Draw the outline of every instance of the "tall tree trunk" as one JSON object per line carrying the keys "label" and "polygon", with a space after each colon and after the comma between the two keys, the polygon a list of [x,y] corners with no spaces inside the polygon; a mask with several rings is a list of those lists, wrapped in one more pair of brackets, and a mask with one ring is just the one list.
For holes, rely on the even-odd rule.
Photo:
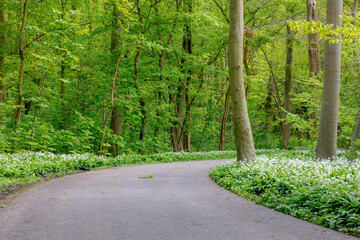
{"label": "tall tree trunk", "polygon": [[354,18],[358,16],[357,12],[358,10],[359,1],[358,0],[354,0],[353,6],[352,9],[352,15]]}
{"label": "tall tree trunk", "polygon": [[348,158],[347,156],[349,162],[353,162],[357,157],[357,146],[353,147],[360,138],[360,115],[359,113],[357,120],[356,125],[354,129],[352,139],[351,141],[350,154],[348,154]]}
{"label": "tall tree trunk", "polygon": [[28,0],[25,0],[24,4],[23,2],[24,1],[20,0],[21,12],[22,17],[21,18],[21,25],[19,35],[19,48],[20,64],[19,75],[18,92],[17,107],[15,115],[15,123],[17,127],[19,126],[20,122],[23,105],[23,90],[22,92],[23,84],[24,73],[25,59],[25,51],[24,40],[24,36],[26,21],[27,14]]}
{"label": "tall tree trunk", "polygon": [[[184,71],[186,72],[188,76],[186,80],[186,88],[185,93],[186,107],[185,118],[186,118],[183,131],[184,131],[184,150],[190,152],[191,150],[191,107],[190,92],[191,80],[192,82],[191,70],[186,69],[188,70]],[[187,22],[185,26],[184,36],[183,41],[183,47],[184,51],[188,54],[192,54],[193,52],[192,47],[192,37],[191,22]],[[188,10],[188,11],[191,15],[192,12],[192,0],[188,0],[187,4]]]}
{"label": "tall tree trunk", "polygon": [[[308,39],[309,47],[308,45],[309,59],[309,74],[312,78],[312,76],[316,76],[319,74],[321,65],[320,62],[320,56],[319,39],[319,35],[320,34],[316,33],[314,34],[310,34],[308,35]],[[307,0],[307,20],[309,21],[313,21],[318,22],[317,4],[316,0]]]}
{"label": "tall tree trunk", "polygon": [[229,62],[230,84],[232,103],[235,138],[236,143],[237,157],[237,161],[251,161],[256,159],[251,127],[248,115],[243,76],[243,43],[244,27],[243,4],[243,0],[230,0],[230,19],[229,42]]}
{"label": "tall tree trunk", "polygon": [[[140,98],[139,103],[140,103],[141,123],[141,128],[139,134],[139,141],[143,141],[145,137],[146,125],[146,108],[145,110],[146,103],[145,99],[142,93],[141,94],[141,90],[139,82],[139,66],[140,56],[143,45],[142,41],[139,46],[138,45],[134,63],[134,79],[138,93],[140,94]],[[145,34],[146,30],[144,24],[143,14],[141,10],[140,2],[139,0],[135,0],[134,4],[137,10],[137,13],[139,17],[139,22],[140,22],[143,29],[142,34]]]}
{"label": "tall tree trunk", "polygon": [[[321,65],[320,60],[320,52],[319,39],[319,35],[320,34],[316,33],[314,34],[310,34],[308,35],[308,39],[309,47],[308,45],[309,59],[309,76],[312,77],[317,76],[320,72]],[[307,20],[309,21],[313,21],[318,22],[317,1],[315,0],[307,0]],[[317,127],[317,125],[315,121],[316,117],[316,113],[312,112],[310,115],[310,120],[311,118],[314,122],[314,131]],[[314,85],[313,88],[317,88]]]}
{"label": "tall tree trunk", "polygon": [[[60,89],[61,110],[62,117],[61,118],[61,122],[60,124],[61,128],[65,128],[66,117],[65,98],[65,72],[66,68],[65,59],[65,54],[62,54],[62,58],[60,66],[60,79],[61,77],[60,84],[61,84]],[[63,20],[64,20],[65,9],[66,5],[66,0],[61,0],[60,3],[62,11],[61,10],[60,19]],[[59,41],[59,43],[61,47],[61,43]]]}
{"label": "tall tree trunk", "polygon": [[352,145],[358,140],[360,139],[360,115],[359,113],[356,125],[354,129],[354,130],[351,143],[352,143]]}
{"label": "tall tree trunk", "polygon": [[[321,107],[318,144],[316,151],[316,159],[325,159],[332,158],[333,160],[337,160],[337,140],[338,118],[339,105],[340,83],[341,61],[341,43],[331,44],[326,40],[325,47],[325,65],[324,72],[323,93]],[[343,10],[343,0],[327,0],[327,24],[333,24],[334,27],[341,26],[340,16]]]}
{"label": "tall tree trunk", "polygon": [[176,96],[172,96],[171,98],[172,98],[171,102],[174,104],[175,108],[175,115],[177,119],[177,120],[173,122],[172,131],[172,140],[174,152],[184,151],[183,140],[183,136],[184,120],[186,104],[186,98],[185,94],[186,88],[183,84],[177,88],[177,92]]}
{"label": "tall tree trunk", "polygon": [[229,112],[230,108],[230,88],[228,88],[225,98],[225,105],[222,119],[221,124],[220,138],[219,151],[224,151],[225,149],[225,143],[226,125]]}
{"label": "tall tree trunk", "polygon": [[134,79],[136,86],[136,88],[137,90],[140,95],[139,103],[140,103],[141,122],[141,126],[139,134],[139,140],[142,141],[143,141],[145,137],[146,127],[146,107],[145,109],[146,105],[145,99],[142,93],[141,94],[141,90],[139,82],[139,64],[142,47],[142,43],[137,49],[134,62]]}
{"label": "tall tree trunk", "polygon": [[273,120],[275,113],[272,102],[273,102],[274,88],[273,84],[272,83],[272,77],[270,76],[267,86],[267,96],[266,101],[264,105],[264,109],[266,113],[268,118],[266,119],[264,129],[266,131],[267,135],[267,139],[269,140],[271,135],[271,131]]}
{"label": "tall tree trunk", "polygon": [[0,0],[0,47],[1,45],[0,54],[0,130],[1,130],[5,129],[6,125],[6,111],[5,107],[6,101],[6,95],[5,74],[5,52],[4,47],[6,40],[5,27],[4,0]]}
{"label": "tall tree trunk", "polygon": [[286,118],[287,114],[291,112],[291,100],[290,96],[291,92],[292,70],[293,54],[293,38],[291,30],[289,25],[288,24],[286,28],[287,30],[287,41],[286,45],[287,51],[286,65],[285,76],[285,82],[284,103],[284,108],[285,112],[283,112],[282,117],[284,119],[282,123],[282,144],[285,149],[288,149],[289,145],[290,135],[290,124],[286,122]]}
{"label": "tall tree trunk", "polygon": [[63,128],[65,127],[66,117],[65,99],[65,71],[66,69],[65,62],[63,59],[61,62],[60,76],[61,80],[60,92],[61,110],[62,117],[61,120],[61,127]]}
{"label": "tall tree trunk", "polygon": [[30,134],[30,151],[33,151],[33,140],[35,129],[37,115],[40,108],[41,102],[42,102],[42,98],[44,90],[45,82],[46,82],[46,78],[48,74],[49,71],[45,72],[44,71],[44,75],[39,87],[39,99],[37,103],[36,104],[34,113],[32,126],[32,130]]}
{"label": "tall tree trunk", "polygon": [[[113,4],[113,19],[112,23],[111,42],[110,50],[112,54],[112,62],[116,68],[116,62],[119,57],[120,53],[121,41],[121,31],[122,29],[120,23],[120,13],[114,1]],[[117,136],[121,135],[122,129],[122,107],[115,104],[111,116],[111,126],[113,135]],[[114,98],[117,99],[119,98],[119,93],[118,93],[121,75],[119,73],[115,77],[116,69],[113,69],[111,74],[113,78],[115,78]],[[113,144],[112,149],[112,154],[115,156],[119,154],[118,144]]]}

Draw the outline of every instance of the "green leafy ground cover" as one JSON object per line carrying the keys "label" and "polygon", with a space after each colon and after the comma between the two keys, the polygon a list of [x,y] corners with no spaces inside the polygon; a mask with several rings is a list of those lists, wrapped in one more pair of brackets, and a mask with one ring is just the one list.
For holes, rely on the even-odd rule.
{"label": "green leafy ground cover", "polygon": [[340,156],[339,160],[334,162],[326,161],[314,161],[311,153],[300,153],[293,151],[268,150],[257,152],[257,161],[249,163],[241,163],[231,162],[217,167],[210,173],[210,177],[223,187],[237,194],[245,197],[257,203],[276,210],[326,227],[355,235],[360,236],[360,160],[350,165],[347,161],[345,157]]}
{"label": "green leafy ground cover", "polygon": [[45,178],[49,178],[81,171],[87,171],[92,169],[143,164],[159,163],[202,160],[225,159],[235,158],[236,154],[234,151],[229,151],[219,152],[214,152],[175,153],[169,153],[146,155],[126,155],[115,157],[98,156],[91,154],[58,155],[50,153],[32,153],[0,154],[0,193],[5,193],[17,187],[37,182]]}

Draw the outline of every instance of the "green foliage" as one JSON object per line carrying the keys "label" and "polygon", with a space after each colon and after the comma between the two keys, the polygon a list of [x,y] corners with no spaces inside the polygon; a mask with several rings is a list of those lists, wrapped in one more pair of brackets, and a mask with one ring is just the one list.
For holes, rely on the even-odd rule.
{"label": "green foliage", "polygon": [[320,162],[312,160],[312,153],[299,153],[295,151],[266,150],[257,153],[257,161],[249,163],[240,163],[234,162],[223,165],[217,167],[210,173],[210,177],[223,187],[260,204],[284,213],[327,227],[351,234],[360,235],[360,194],[359,190],[360,174],[360,165],[358,161],[351,164],[348,163],[346,158],[342,157],[336,162],[330,162],[328,161]]}
{"label": "green foliage", "polygon": [[[186,1],[164,1],[139,1],[140,13],[132,2],[127,0],[71,1],[45,1],[29,3],[24,37],[26,47],[23,92],[24,102],[20,126],[16,126],[14,116],[17,107],[19,70],[19,58],[18,54],[20,9],[19,2],[5,0],[5,23],[0,26],[6,33],[6,42],[0,46],[0,50],[5,56],[6,103],[0,103],[2,117],[6,116],[7,126],[0,133],[0,152],[47,151],[60,154],[81,153],[97,153],[101,134],[111,106],[110,100],[113,76],[117,64],[116,59],[120,57],[114,103],[116,108],[121,109],[122,130],[120,136],[113,136],[110,120],[107,126],[102,154],[110,155],[115,144],[120,154],[142,153],[147,154],[172,151],[172,127],[186,116],[177,116],[177,106],[180,87],[186,87],[186,113],[189,118],[184,126],[191,131],[191,149],[197,151],[210,151],[219,149],[219,138],[226,94],[228,87],[227,46],[228,42],[228,1],[207,1],[193,0],[190,12]],[[264,1],[248,0],[245,7],[246,34],[245,39],[245,54],[247,66],[245,81],[249,114],[256,148],[281,148],[281,131],[286,51],[286,21],[297,16],[305,18],[306,8],[299,0]],[[359,20],[343,14],[343,28],[334,30],[322,23],[292,22],[294,28],[303,31],[294,33],[294,51],[291,110],[286,119],[291,125],[291,148],[303,147],[312,149],[316,143],[321,94],[322,90],[321,74],[317,77],[309,77],[307,60],[308,48],[307,38],[301,35],[324,28],[323,35],[343,33],[343,39],[352,39],[351,44],[344,44],[342,54],[341,104],[339,122],[338,143],[340,148],[349,148],[351,137],[360,103],[360,92],[358,86],[358,56],[359,44],[356,39]],[[226,125],[226,150],[235,149],[230,107]],[[191,29],[192,55],[185,50],[183,44],[187,26]],[[119,23],[118,42],[116,49],[112,49],[113,23]],[[319,14],[324,16],[326,1],[317,3]],[[145,137],[141,142],[139,136],[145,121]],[[137,79],[134,64],[139,50],[139,55]],[[323,44],[319,44],[321,55],[323,54]],[[144,99],[145,107],[141,106],[140,99]],[[118,19],[114,15],[114,9],[119,13]],[[40,97],[41,83],[45,83]],[[309,116],[315,112],[315,119]]]}

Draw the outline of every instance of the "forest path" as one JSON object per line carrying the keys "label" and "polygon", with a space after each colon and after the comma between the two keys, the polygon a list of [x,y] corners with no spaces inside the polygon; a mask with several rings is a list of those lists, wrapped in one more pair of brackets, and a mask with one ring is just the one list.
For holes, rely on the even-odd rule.
{"label": "forest path", "polygon": [[209,179],[208,173],[211,168],[227,160],[207,161],[160,164],[125,167],[88,172],[55,179],[35,186],[13,200],[6,209],[0,209],[0,240],[118,240],[246,240],[331,240],[339,239],[344,240],[357,239],[294,218],[274,211],[247,201],[219,187]]}

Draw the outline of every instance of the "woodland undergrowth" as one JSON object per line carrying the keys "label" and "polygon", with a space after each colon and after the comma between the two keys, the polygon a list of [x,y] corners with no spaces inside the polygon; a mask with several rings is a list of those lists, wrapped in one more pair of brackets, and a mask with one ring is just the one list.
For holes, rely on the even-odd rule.
{"label": "woodland undergrowth", "polygon": [[311,153],[300,153],[293,151],[268,150],[266,151],[258,152],[256,161],[249,163],[243,163],[231,162],[215,167],[209,176],[221,186],[237,194],[255,202],[270,208],[319,225],[343,232],[355,235],[360,236],[360,161],[358,160],[350,164],[345,157],[340,155],[338,161],[314,161]]}

